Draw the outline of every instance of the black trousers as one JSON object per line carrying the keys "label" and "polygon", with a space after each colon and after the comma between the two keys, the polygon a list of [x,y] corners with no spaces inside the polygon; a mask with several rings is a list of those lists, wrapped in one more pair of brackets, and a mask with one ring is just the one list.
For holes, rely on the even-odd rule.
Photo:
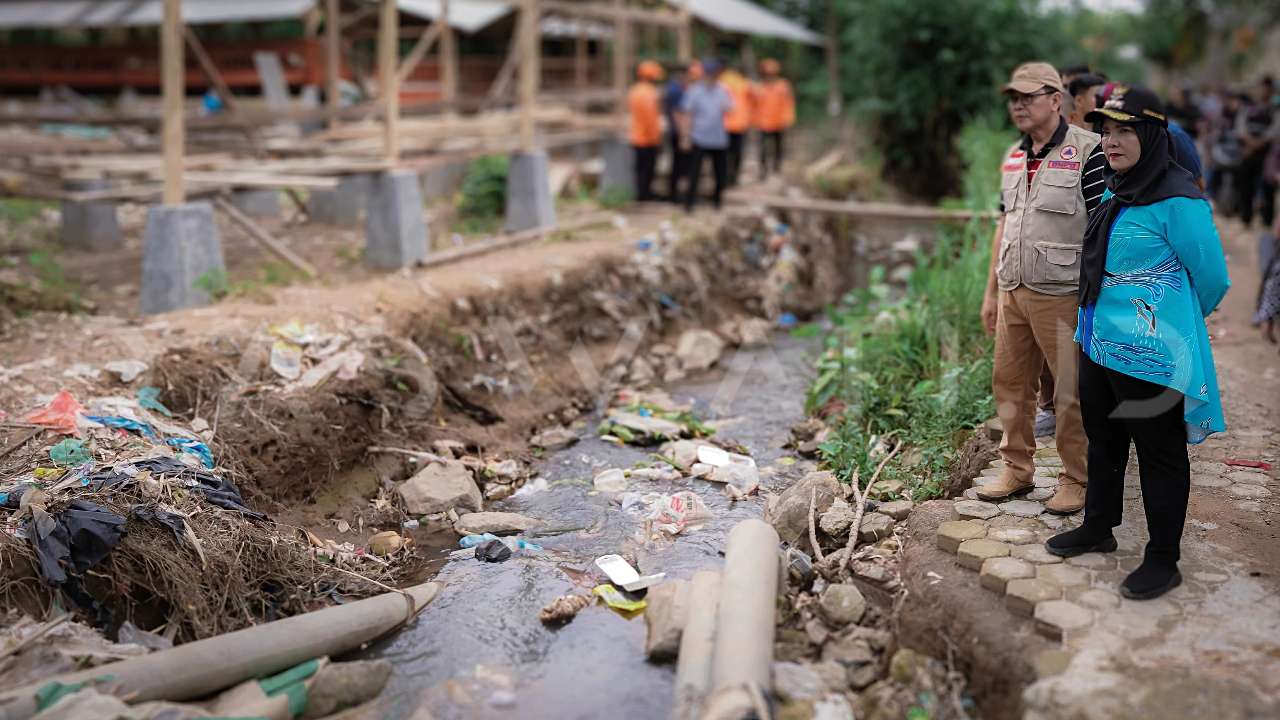
{"label": "black trousers", "polygon": [[[781,172],[783,155],[783,136],[784,132],[761,132],[760,153],[761,179],[767,178],[770,171],[770,161],[772,161],[772,166],[775,171]],[[770,145],[772,145],[772,159],[769,150]]]}
{"label": "black trousers", "polygon": [[729,142],[727,160],[727,185],[730,187],[738,186],[744,148],[745,133],[729,133]]}
{"label": "black trousers", "polygon": [[1089,441],[1088,470],[1084,525],[1095,530],[1108,531],[1122,523],[1124,480],[1131,439],[1137,450],[1142,496],[1150,537],[1145,553],[1147,561],[1175,564],[1180,556],[1180,541],[1187,511],[1190,483],[1190,468],[1183,417],[1184,397],[1180,392],[1109,369],[1095,363],[1082,353],[1079,368],[1079,394],[1083,425]]}
{"label": "black trousers", "polygon": [[1270,228],[1275,216],[1275,207],[1276,185],[1265,177],[1265,162],[1268,152],[1258,152],[1244,160],[1236,174],[1236,189],[1238,193],[1238,207],[1241,220],[1246,226],[1250,225],[1254,215],[1255,203],[1264,229]]}
{"label": "black trousers", "polygon": [[668,200],[673,203],[679,203],[684,196],[679,190],[680,181],[687,178],[691,153],[681,149],[678,133],[668,133],[668,142],[672,158],[670,174],[668,181]]}
{"label": "black trousers", "polygon": [[653,200],[652,185],[659,150],[660,146],[641,146],[633,145],[636,199],[641,202]]}
{"label": "black trousers", "polygon": [[688,170],[688,186],[685,198],[685,211],[691,211],[695,203],[698,194],[699,182],[705,158],[710,158],[713,168],[714,178],[713,205],[718,210],[721,206],[722,195],[726,182],[728,163],[728,153],[727,148],[707,148],[694,145],[692,152]]}

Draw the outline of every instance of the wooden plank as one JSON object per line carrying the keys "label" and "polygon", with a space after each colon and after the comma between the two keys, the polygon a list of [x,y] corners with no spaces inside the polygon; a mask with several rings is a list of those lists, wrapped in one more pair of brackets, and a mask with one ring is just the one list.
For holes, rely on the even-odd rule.
{"label": "wooden plank", "polygon": [[379,26],[378,53],[379,88],[384,109],[384,157],[393,164],[399,158],[399,85],[396,69],[398,38],[398,8],[395,0],[382,0]]}
{"label": "wooden plank", "polygon": [[486,95],[488,101],[494,101],[506,96],[508,91],[518,63],[521,56],[521,44],[518,39],[514,39],[509,45],[508,52]]}
{"label": "wooden plank", "polygon": [[428,257],[418,263],[420,267],[433,267],[540,240],[551,233],[561,231],[570,231],[598,225],[607,225],[612,223],[614,217],[609,213],[594,213],[554,226],[543,228],[536,228],[472,244],[431,253]]}
{"label": "wooden plank", "polygon": [[164,155],[164,187],[163,200],[166,205],[179,205],[185,201],[183,178],[183,156],[185,149],[183,102],[185,93],[182,27],[181,0],[165,0],[163,24],[161,30],[161,57],[163,100],[163,122],[162,143]]}
{"label": "wooden plank", "polygon": [[586,89],[588,82],[588,54],[589,50],[588,39],[584,30],[580,28],[574,40],[574,88],[581,91]]}
{"label": "wooden plank", "polygon": [[613,41],[613,86],[616,102],[615,112],[618,117],[619,128],[625,127],[626,121],[625,113],[626,109],[625,99],[628,85],[630,62],[631,28],[625,16],[625,0],[614,0],[613,5],[616,12],[615,29]]}
{"label": "wooden plank", "polygon": [[340,0],[325,0],[326,4],[325,24],[326,28],[326,102],[328,110],[333,114],[328,120],[328,127],[332,129],[337,127],[339,121],[337,114],[340,108],[341,29]]}
{"label": "wooden plank", "polygon": [[185,172],[184,177],[189,182],[260,188],[301,188],[327,190],[337,189],[338,179],[331,177],[258,173],[247,171],[221,170],[214,172]]}
{"label": "wooden plank", "polygon": [[288,247],[274,238],[261,227],[237,208],[223,196],[214,197],[214,204],[221,210],[236,224],[246,231],[249,236],[270,252],[300,271],[310,279],[317,278],[317,273],[314,267],[297,255]]}
{"label": "wooden plank", "polygon": [[441,35],[441,22],[434,22],[424,30],[411,50],[401,62],[397,74],[397,83],[404,83],[429,52]]}
{"label": "wooden plank", "polygon": [[444,102],[448,104],[448,113],[455,113],[458,94],[459,72],[459,58],[455,32],[449,22],[450,16],[450,0],[442,0],[440,22],[441,26],[440,51],[440,62],[442,78],[442,95]]}
{"label": "wooden plank", "polygon": [[966,222],[973,219],[996,219],[999,214],[993,211],[980,211],[938,208],[887,203],[875,203],[851,201],[833,201],[813,199],[799,199],[730,192],[727,198],[732,202],[795,212],[805,212],[863,218],[889,220],[907,220],[957,222]]}
{"label": "wooden plank", "polygon": [[[239,108],[239,104],[231,90],[197,35],[190,27],[184,24],[183,29],[187,45],[195,56],[204,73],[228,109],[234,112]],[[247,140],[256,154],[260,152],[260,145],[257,134],[251,125],[246,124],[241,126]]]}
{"label": "wooden plank", "polygon": [[534,150],[535,140],[535,109],[541,74],[540,59],[540,19],[539,0],[524,0],[519,24],[520,34],[519,42],[522,56],[520,67],[519,131],[522,151],[528,152]]}

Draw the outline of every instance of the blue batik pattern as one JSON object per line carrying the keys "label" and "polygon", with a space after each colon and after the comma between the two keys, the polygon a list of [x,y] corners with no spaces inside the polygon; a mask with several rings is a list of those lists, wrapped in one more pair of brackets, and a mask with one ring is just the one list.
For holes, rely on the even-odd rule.
{"label": "blue batik pattern", "polygon": [[1173,198],[1150,205],[1126,207],[1119,213],[1111,228],[1102,287],[1095,303],[1080,310],[1076,339],[1092,361],[1127,375],[1178,390],[1183,396],[1188,442],[1197,443],[1225,427],[1213,360],[1204,318],[1215,309],[1229,287],[1225,259],[1208,204],[1201,199]]}

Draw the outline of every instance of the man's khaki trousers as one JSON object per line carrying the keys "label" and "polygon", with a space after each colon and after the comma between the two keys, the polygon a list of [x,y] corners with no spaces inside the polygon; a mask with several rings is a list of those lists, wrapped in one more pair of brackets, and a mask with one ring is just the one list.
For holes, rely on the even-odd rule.
{"label": "man's khaki trousers", "polygon": [[1056,444],[1062,463],[1059,482],[1087,483],[1087,440],[1083,429],[1078,394],[1078,347],[1073,340],[1077,319],[1077,295],[1053,296],[1036,292],[1021,286],[1011,291],[999,291],[993,378],[993,394],[1003,430],[1000,452],[1006,466],[1006,477],[1020,484],[1031,482],[1034,471],[1033,456],[1035,450],[1034,425],[1037,394],[1042,364],[1046,360],[1055,379],[1054,404],[1057,417]]}

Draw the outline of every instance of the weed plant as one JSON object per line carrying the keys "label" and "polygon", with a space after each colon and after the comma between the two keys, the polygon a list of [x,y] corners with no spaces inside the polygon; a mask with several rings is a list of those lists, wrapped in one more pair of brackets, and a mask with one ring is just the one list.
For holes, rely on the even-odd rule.
{"label": "weed plant", "polygon": [[[993,221],[977,218],[960,227],[941,228],[933,249],[920,252],[905,291],[893,292],[885,282],[884,268],[873,268],[868,286],[850,293],[828,312],[832,326],[807,401],[810,411],[833,405],[843,407],[820,451],[824,462],[846,483],[856,472],[868,479],[891,445],[904,445],[882,474],[873,495],[882,498],[905,497],[920,501],[937,497],[944,491],[950,460],[971,429],[994,414],[990,390],[992,343],[981,326],[980,313],[990,256]],[[997,196],[999,159],[1011,138],[991,122],[977,122],[962,133],[959,145],[967,167],[963,200],[950,204],[980,210],[992,208]]]}

